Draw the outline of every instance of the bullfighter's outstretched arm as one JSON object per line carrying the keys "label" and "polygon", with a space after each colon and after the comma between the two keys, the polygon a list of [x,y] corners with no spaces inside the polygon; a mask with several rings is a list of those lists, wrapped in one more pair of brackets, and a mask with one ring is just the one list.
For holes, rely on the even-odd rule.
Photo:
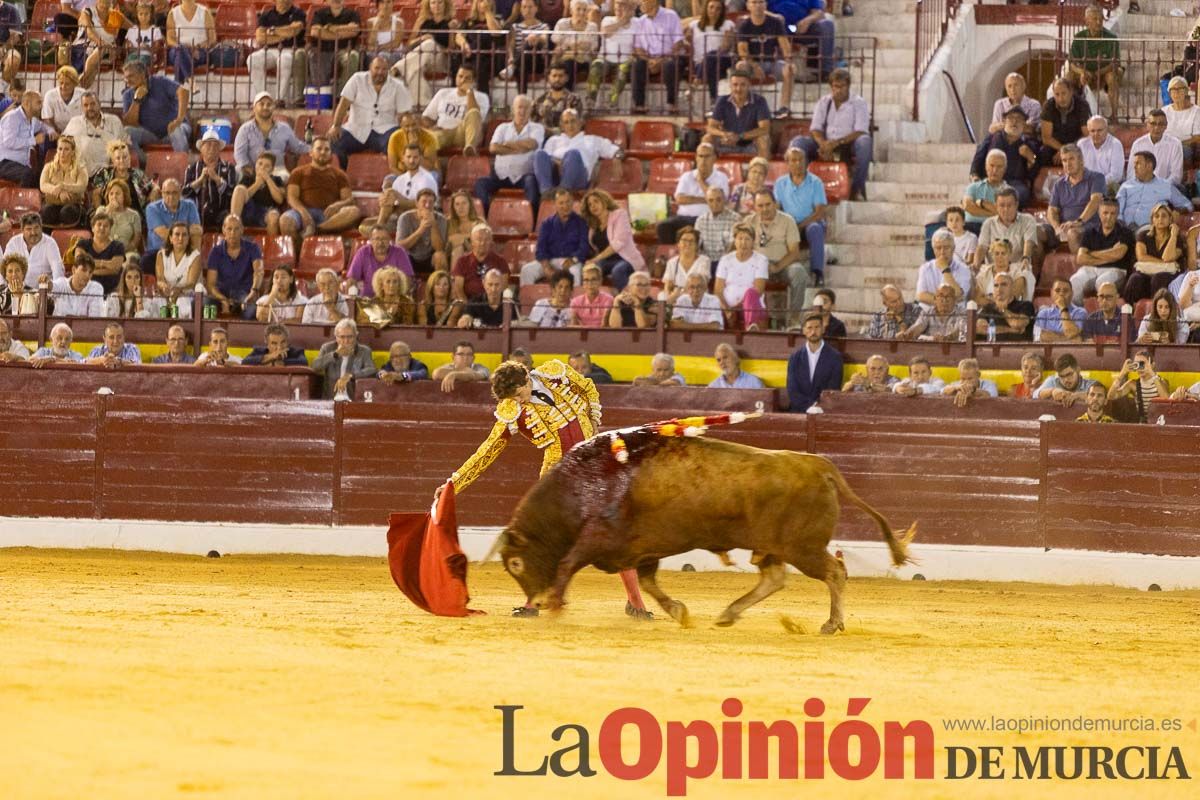
{"label": "bullfighter's outstretched arm", "polygon": [[503,451],[512,435],[506,422],[497,420],[488,436],[485,440],[460,468],[452,474],[451,479],[456,493],[460,494],[492,464]]}

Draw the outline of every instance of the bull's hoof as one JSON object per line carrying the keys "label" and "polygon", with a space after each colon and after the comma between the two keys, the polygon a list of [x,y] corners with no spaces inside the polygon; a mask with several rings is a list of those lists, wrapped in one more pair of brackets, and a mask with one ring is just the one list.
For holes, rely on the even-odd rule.
{"label": "bull's hoof", "polygon": [[716,620],[715,625],[719,627],[728,627],[733,625],[738,619],[737,615],[732,614],[727,611],[721,614]]}
{"label": "bull's hoof", "polygon": [[652,612],[644,608],[640,609],[634,607],[631,603],[627,602],[625,609],[626,615],[639,620],[652,621],[654,617]]}
{"label": "bull's hoof", "polygon": [[539,609],[535,607],[523,606],[513,608],[511,615],[513,617],[520,618],[535,617],[539,616]]}
{"label": "bull's hoof", "polygon": [[671,601],[663,606],[668,614],[683,627],[688,628],[692,627],[692,623],[689,611],[683,603],[678,601]]}
{"label": "bull's hoof", "polygon": [[844,622],[829,620],[820,627],[820,634],[831,635],[839,631],[845,631]]}

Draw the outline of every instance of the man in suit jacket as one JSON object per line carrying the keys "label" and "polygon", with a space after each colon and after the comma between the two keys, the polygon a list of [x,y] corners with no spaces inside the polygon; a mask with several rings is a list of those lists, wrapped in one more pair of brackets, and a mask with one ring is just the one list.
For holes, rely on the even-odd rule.
{"label": "man in suit jacket", "polygon": [[806,342],[789,359],[787,375],[787,389],[791,413],[802,413],[817,402],[822,391],[826,389],[837,390],[841,387],[843,368],[842,354],[822,341],[823,320],[820,314],[812,313],[804,318],[802,329]]}
{"label": "man in suit jacket", "polygon": [[353,390],[352,383],[355,378],[374,377],[377,371],[372,356],[372,351],[367,345],[359,344],[357,326],[351,318],[344,318],[335,325],[334,331],[335,341],[324,344],[311,365],[312,370],[325,374],[323,398],[330,399],[343,390],[352,395]]}

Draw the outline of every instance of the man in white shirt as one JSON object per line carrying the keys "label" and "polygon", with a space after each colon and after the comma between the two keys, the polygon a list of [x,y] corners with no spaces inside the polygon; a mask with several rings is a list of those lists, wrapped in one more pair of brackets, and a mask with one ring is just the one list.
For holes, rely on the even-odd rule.
{"label": "man in white shirt", "polygon": [[302,324],[334,324],[349,316],[348,303],[344,295],[340,294],[338,276],[332,269],[323,268],[315,275],[315,281],[318,291],[309,298],[305,307],[302,320]]}
{"label": "man in white shirt", "polygon": [[720,301],[717,296],[708,292],[706,278],[698,273],[690,273],[687,278],[684,293],[677,298],[671,314],[670,327],[678,329],[706,329],[719,330],[724,328],[724,316]]}
{"label": "man in white shirt", "polygon": [[438,190],[437,181],[433,173],[423,167],[420,147],[415,143],[410,143],[405,150],[401,159],[407,171],[385,182],[385,188],[381,197],[379,222],[391,221],[393,213],[402,213],[416,207],[416,200],[422,189],[430,189],[436,194]]}
{"label": "man in white shirt", "polygon": [[1087,136],[1079,140],[1078,145],[1082,153],[1085,169],[1101,173],[1105,177],[1106,185],[1110,193],[1114,192],[1125,178],[1126,165],[1123,146],[1117,138],[1109,133],[1107,119],[1100,115],[1094,115],[1087,122]]}
{"label": "man in white shirt", "polygon": [[[563,131],[546,141],[542,150],[534,152],[533,167],[540,192],[545,193],[556,186],[573,191],[582,191],[588,188],[595,165],[600,158],[624,159],[624,151],[611,140],[582,132],[583,123],[575,109],[566,109],[559,120]],[[554,183],[556,171],[559,177],[558,184]]]}
{"label": "man in white shirt", "polygon": [[414,107],[408,88],[399,80],[388,74],[389,65],[383,58],[375,57],[371,62],[367,71],[357,72],[347,80],[335,111],[329,135],[333,143],[333,151],[340,161],[343,169],[347,168],[350,155],[364,151],[386,153],[391,134],[398,129],[401,116]]}
{"label": "man in white shirt", "polygon": [[1153,108],[1147,115],[1146,122],[1149,133],[1132,142],[1126,176],[1126,180],[1134,180],[1133,157],[1138,152],[1148,151],[1154,154],[1156,161],[1155,176],[1172,183],[1178,187],[1183,187],[1183,149],[1180,140],[1166,132],[1167,126],[1167,118],[1163,109]]}
{"label": "man in white shirt", "polygon": [[84,253],[77,254],[70,278],[62,277],[53,280],[51,296],[54,316],[63,317],[104,317],[104,300],[103,289],[99,283],[92,280],[94,262],[91,257]]}
{"label": "man in white shirt", "polygon": [[43,233],[41,216],[33,211],[23,215],[20,220],[21,234],[10,239],[4,250],[4,255],[18,254],[26,258],[28,269],[25,282],[30,286],[37,286],[41,276],[46,275],[53,279],[65,278],[66,274],[58,244],[55,240]]}
{"label": "man in white shirt", "polygon": [[540,191],[534,171],[534,154],[543,144],[545,137],[545,127],[540,123],[531,121],[532,99],[526,95],[522,94],[515,97],[512,104],[513,119],[498,126],[494,132],[489,145],[489,151],[494,156],[491,175],[476,180],[473,194],[482,201],[486,217],[493,196],[500,188],[521,188],[536,214],[539,206]]}
{"label": "man in white shirt", "polygon": [[42,98],[37,91],[25,91],[19,104],[9,109],[0,119],[0,179],[7,180],[27,188],[37,188],[39,176],[31,166],[31,148],[44,144],[47,139],[57,138],[57,134],[41,120]]}
{"label": "man in white shirt", "polygon": [[439,148],[462,147],[465,155],[474,156],[481,139],[485,120],[490,109],[490,100],[487,94],[476,89],[475,70],[470,64],[462,64],[456,74],[456,87],[439,89],[425,109],[422,121],[425,127],[433,129],[438,138]]}
{"label": "man in white shirt", "polygon": [[109,142],[117,140],[127,141],[124,125],[116,115],[102,112],[100,103],[95,93],[89,90],[82,95],[81,102],[82,113],[71,118],[62,134],[72,136],[76,144],[77,157],[81,165],[87,170],[89,177],[110,163],[107,148]]}
{"label": "man in white shirt", "polygon": [[12,361],[20,361],[28,359],[30,355],[28,348],[20,341],[12,338],[8,323],[0,318],[0,364]]}
{"label": "man in white shirt", "polygon": [[940,396],[945,386],[944,380],[933,375],[931,366],[927,357],[918,355],[913,357],[910,361],[909,370],[909,377],[902,379],[892,386],[893,393],[903,396],[911,397]]}
{"label": "man in white shirt", "polygon": [[676,213],[659,223],[657,227],[658,242],[664,244],[675,244],[680,229],[694,224],[697,218],[707,210],[706,194],[709,189],[715,187],[720,189],[727,198],[730,192],[729,178],[723,171],[715,170],[716,154],[714,146],[709,143],[701,143],[696,150],[695,162],[696,168],[680,177],[674,195],[677,205]]}

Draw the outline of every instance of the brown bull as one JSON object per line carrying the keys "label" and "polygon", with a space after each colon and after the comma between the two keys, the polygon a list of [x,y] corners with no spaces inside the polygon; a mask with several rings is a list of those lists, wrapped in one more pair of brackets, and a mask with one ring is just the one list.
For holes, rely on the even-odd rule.
{"label": "brown bull", "polygon": [[820,630],[825,634],[844,629],[843,594],[847,574],[843,563],[826,551],[839,516],[839,496],[860,508],[877,522],[897,567],[910,561],[906,547],[915,533],[915,525],[898,538],[885,519],[852,491],[834,465],[824,457],[790,451],[771,451],[708,438],[673,438],[637,431],[623,432],[616,448],[613,434],[600,435],[574,449],[524,496],[501,539],[502,562],[536,607],[559,609],[571,577],[588,564],[610,573],[636,568],[642,589],[656,599],[665,611],[682,624],[690,624],[686,606],[662,592],[655,579],[660,559],[700,548],[720,553],[737,548],[750,549],[761,574],[758,586],[726,607],[716,624],[732,625],[743,611],[785,586],[787,563],[830,587],[831,614]]}

